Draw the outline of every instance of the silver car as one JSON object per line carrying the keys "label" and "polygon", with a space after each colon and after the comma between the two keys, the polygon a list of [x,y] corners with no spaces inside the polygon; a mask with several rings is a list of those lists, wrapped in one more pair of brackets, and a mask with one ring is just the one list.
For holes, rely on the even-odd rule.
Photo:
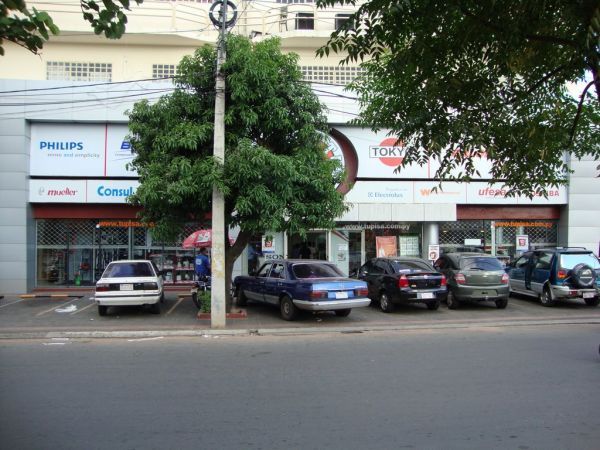
{"label": "silver car", "polygon": [[109,263],[96,285],[94,300],[98,306],[98,312],[100,316],[106,316],[109,306],[149,305],[152,313],[160,314],[160,302],[164,301],[163,278],[159,271],[151,261],[143,260],[122,260]]}

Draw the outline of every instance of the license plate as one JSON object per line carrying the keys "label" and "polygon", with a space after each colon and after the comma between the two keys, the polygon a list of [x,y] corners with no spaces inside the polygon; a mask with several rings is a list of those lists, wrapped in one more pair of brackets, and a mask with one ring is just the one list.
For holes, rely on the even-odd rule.
{"label": "license plate", "polygon": [[336,292],[335,294],[335,298],[338,299],[347,299],[348,297],[348,296],[347,292],[343,291],[345,292]]}
{"label": "license plate", "polygon": [[133,290],[133,284],[121,284],[120,286],[120,290],[123,291],[129,291]]}
{"label": "license plate", "polygon": [[434,293],[418,293],[418,298],[421,299],[430,299],[434,298]]}
{"label": "license plate", "polygon": [[584,292],[583,294],[583,298],[593,298],[595,297],[595,293],[591,292]]}

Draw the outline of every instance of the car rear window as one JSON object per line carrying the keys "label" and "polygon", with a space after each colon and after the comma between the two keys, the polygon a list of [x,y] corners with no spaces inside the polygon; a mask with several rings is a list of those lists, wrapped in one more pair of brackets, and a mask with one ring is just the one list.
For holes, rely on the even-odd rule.
{"label": "car rear window", "polygon": [[590,253],[572,253],[566,254],[564,253],[560,255],[560,264],[561,268],[569,270],[572,269],[577,265],[582,263],[587,265],[594,269],[600,269],[600,263],[594,255]]}
{"label": "car rear window", "polygon": [[421,261],[410,261],[398,260],[390,261],[395,272],[405,272],[417,270],[428,271],[433,271],[435,270],[426,263],[427,262]]}
{"label": "car rear window", "polygon": [[501,263],[497,258],[489,257],[469,257],[467,258],[461,258],[460,265],[460,269],[471,270],[484,270],[488,271],[499,270],[504,270],[504,269]]}
{"label": "car rear window", "polygon": [[109,278],[136,277],[143,277],[156,276],[153,272],[149,263],[140,262],[138,263],[131,263],[109,264],[102,277]]}
{"label": "car rear window", "polygon": [[320,278],[339,277],[344,276],[336,266],[330,264],[302,263],[292,264],[292,271],[295,277],[300,279],[309,278]]}

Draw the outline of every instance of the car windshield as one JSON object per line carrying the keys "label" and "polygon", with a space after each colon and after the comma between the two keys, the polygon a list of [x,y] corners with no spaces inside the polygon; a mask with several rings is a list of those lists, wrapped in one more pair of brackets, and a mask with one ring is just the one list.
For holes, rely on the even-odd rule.
{"label": "car windshield", "polygon": [[501,263],[498,259],[491,257],[470,257],[461,259],[460,268],[467,270],[483,270],[488,271],[503,270],[503,267]]}
{"label": "car windshield", "polygon": [[585,264],[589,266],[593,269],[600,269],[600,263],[596,257],[591,253],[580,253],[570,254],[564,253],[560,255],[560,266],[564,269],[568,270],[573,269],[576,265],[581,264]]}
{"label": "car windshield", "polygon": [[332,264],[314,263],[299,263],[292,265],[292,271],[295,277],[300,279],[307,278],[323,278],[342,277],[344,276],[338,268]]}
{"label": "car windshield", "polygon": [[404,272],[417,270],[426,271],[433,271],[433,268],[429,266],[426,262],[413,260],[414,261],[398,260],[392,260],[391,264],[395,272]]}
{"label": "car windshield", "polygon": [[149,263],[141,262],[135,263],[117,263],[109,264],[104,273],[102,278],[111,278],[134,277],[149,277],[154,276],[154,274]]}

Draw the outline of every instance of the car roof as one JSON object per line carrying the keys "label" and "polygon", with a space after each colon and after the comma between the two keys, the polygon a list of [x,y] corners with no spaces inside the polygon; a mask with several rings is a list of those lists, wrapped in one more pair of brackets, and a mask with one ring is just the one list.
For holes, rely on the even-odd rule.
{"label": "car roof", "polygon": [[561,253],[593,253],[592,251],[584,247],[539,247],[541,248],[537,248],[533,251],[553,251]]}
{"label": "car roof", "polygon": [[152,263],[152,261],[148,260],[116,260],[112,261],[108,264],[116,264],[135,263]]}
{"label": "car roof", "polygon": [[472,252],[449,252],[444,254],[444,256],[463,257],[463,256],[468,257],[486,257],[497,258],[495,257],[497,256],[486,253]]}

